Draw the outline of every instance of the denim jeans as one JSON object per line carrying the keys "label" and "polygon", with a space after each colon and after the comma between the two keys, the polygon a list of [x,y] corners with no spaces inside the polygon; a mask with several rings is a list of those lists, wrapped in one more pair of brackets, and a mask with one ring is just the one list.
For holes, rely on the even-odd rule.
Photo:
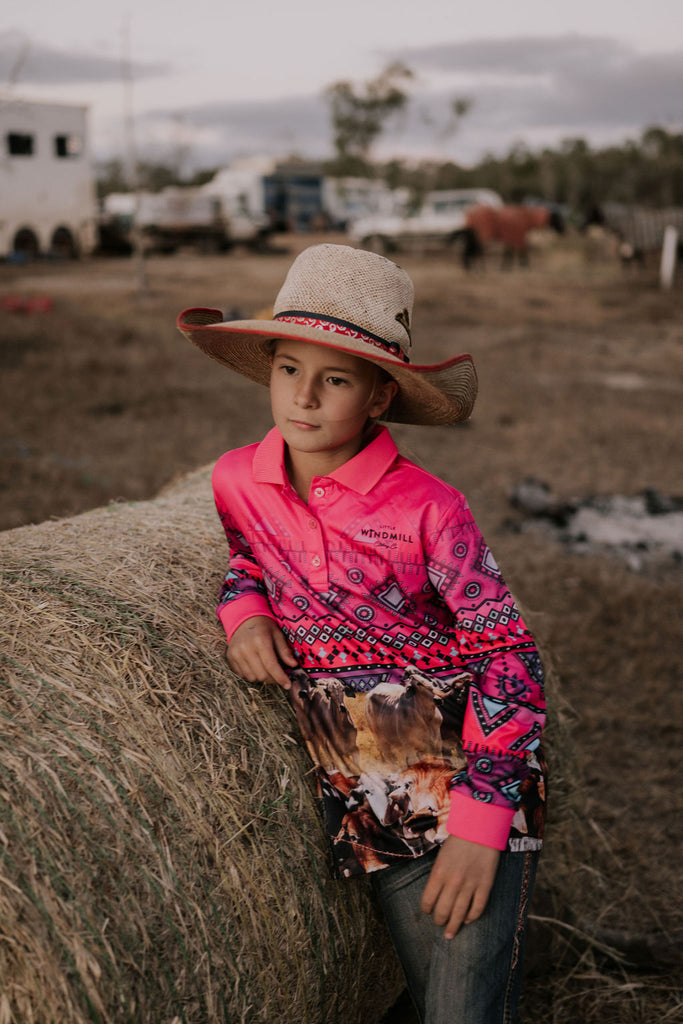
{"label": "denim jeans", "polygon": [[522,958],[528,902],[534,882],[538,852],[506,852],[501,855],[495,881],[482,917],[473,922],[462,926],[454,938],[446,941],[441,928],[420,910],[420,902],[437,850],[411,862],[371,873],[373,887],[378,896],[414,1003],[422,1024],[514,1024],[520,991]]}

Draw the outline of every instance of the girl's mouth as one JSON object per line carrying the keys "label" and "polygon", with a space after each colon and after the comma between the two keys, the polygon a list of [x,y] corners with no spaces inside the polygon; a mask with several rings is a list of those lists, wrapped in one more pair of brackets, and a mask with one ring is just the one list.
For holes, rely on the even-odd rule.
{"label": "girl's mouth", "polygon": [[319,428],[315,425],[304,421],[302,421],[291,419],[290,423],[296,427],[305,431],[314,430]]}

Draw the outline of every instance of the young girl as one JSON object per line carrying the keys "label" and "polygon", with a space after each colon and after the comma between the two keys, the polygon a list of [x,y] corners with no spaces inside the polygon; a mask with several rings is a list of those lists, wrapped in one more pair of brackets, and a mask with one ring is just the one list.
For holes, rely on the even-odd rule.
{"label": "young girl", "polygon": [[188,310],[178,319],[181,331],[206,354],[270,389],[274,426],[262,442],[221,456],[213,475],[215,501],[230,545],[230,562],[217,611],[227,634],[229,665],[246,680],[274,683],[285,689],[312,757],[336,876],[371,872],[419,1017],[425,1024],[501,1024],[515,1019],[526,912],[542,833],[544,785],[539,743],[543,719],[543,674],[534,642],[461,493],[401,456],[380,419],[429,425],[458,422],[469,417],[476,395],[476,374],[468,354],[431,367],[410,364],[413,285],[405,271],[383,257],[350,247],[324,244],[308,248],[295,260],[275,301],[273,321],[227,321],[215,310]]}

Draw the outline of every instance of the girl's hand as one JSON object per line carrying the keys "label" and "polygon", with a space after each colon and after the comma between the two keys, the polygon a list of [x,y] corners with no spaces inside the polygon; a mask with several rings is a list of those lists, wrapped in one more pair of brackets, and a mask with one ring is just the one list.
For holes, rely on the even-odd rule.
{"label": "girl's hand", "polygon": [[248,681],[276,684],[286,689],[290,688],[291,682],[283,668],[283,664],[294,668],[298,664],[284,635],[274,620],[267,616],[254,616],[244,621],[235,631],[228,644],[227,659],[233,671]]}
{"label": "girl's hand", "polygon": [[494,881],[501,851],[450,835],[443,843],[433,867],[422,897],[421,908],[424,913],[432,914],[435,924],[445,926],[444,937],[451,940],[463,923],[470,923],[480,917],[485,907]]}

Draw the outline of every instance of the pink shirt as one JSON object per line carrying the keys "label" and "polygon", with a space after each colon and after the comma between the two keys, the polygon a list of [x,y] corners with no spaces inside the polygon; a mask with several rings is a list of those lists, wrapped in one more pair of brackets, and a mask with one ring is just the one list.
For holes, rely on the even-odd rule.
{"label": "pink shirt", "polygon": [[496,848],[526,849],[541,846],[543,781],[538,755],[544,712],[542,667],[533,640],[461,493],[400,455],[385,428],[356,456],[327,477],[313,478],[307,504],[293,490],[284,469],[284,441],[275,427],[261,443],[224,454],[212,475],[216,503],[230,546],[230,566],[221,593],[218,613],[229,639],[241,622],[254,615],[270,615],[285,633],[304,672],[295,671],[291,699],[305,739],[316,764],[330,838],[340,873],[374,870],[401,857],[418,856],[451,834]]}

